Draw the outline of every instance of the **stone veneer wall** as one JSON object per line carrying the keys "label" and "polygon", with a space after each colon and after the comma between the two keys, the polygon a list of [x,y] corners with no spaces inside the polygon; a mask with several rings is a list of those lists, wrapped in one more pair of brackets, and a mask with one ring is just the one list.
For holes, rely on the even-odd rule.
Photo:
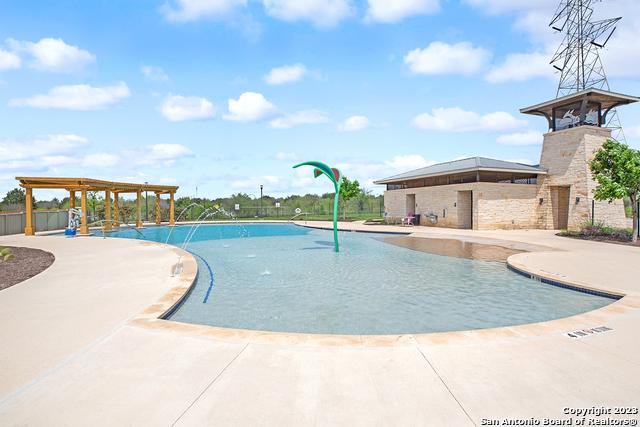
{"label": "stone veneer wall", "polygon": [[458,191],[473,191],[473,229],[501,229],[534,228],[538,227],[537,204],[537,185],[515,184],[485,183],[478,183],[458,184],[395,190],[389,190],[384,192],[385,211],[389,217],[401,217],[407,214],[405,204],[406,194],[416,194],[416,206],[415,213],[422,214],[421,225],[431,225],[424,216],[432,213],[438,216],[437,226],[444,227],[458,228]]}
{"label": "stone veneer wall", "polygon": [[[545,134],[541,156],[540,165],[548,171],[548,176],[540,175],[538,197],[544,199],[544,203],[538,208],[539,228],[554,229],[552,190],[553,186],[570,186],[568,229],[577,229],[583,224],[591,220],[591,209],[593,197],[593,190],[597,184],[593,179],[589,168],[589,164],[595,153],[610,136],[612,132],[608,129],[591,126],[579,127]],[[611,203],[595,201],[595,221],[603,221],[608,225],[618,227],[626,227],[628,222],[624,213],[623,200],[616,200]],[[577,196],[581,200],[576,203]]]}
{"label": "stone veneer wall", "polygon": [[[390,217],[401,217],[407,214],[405,203],[406,194],[416,194],[416,213],[423,214],[422,225],[432,225],[424,219],[424,215],[434,213],[439,217],[437,226],[458,228],[459,224],[456,206],[458,191],[473,190],[473,229],[545,228],[554,229],[554,209],[558,200],[552,200],[556,195],[552,188],[558,186],[569,187],[568,228],[575,229],[592,219],[593,190],[596,186],[589,168],[589,164],[595,153],[611,135],[611,130],[589,125],[545,134],[541,156],[540,165],[548,171],[548,175],[538,175],[538,185],[517,184],[479,183],[459,184],[384,191],[385,211]],[[625,217],[623,200],[616,200],[611,203],[604,201],[595,201],[595,220],[616,227],[629,227],[630,221]]]}

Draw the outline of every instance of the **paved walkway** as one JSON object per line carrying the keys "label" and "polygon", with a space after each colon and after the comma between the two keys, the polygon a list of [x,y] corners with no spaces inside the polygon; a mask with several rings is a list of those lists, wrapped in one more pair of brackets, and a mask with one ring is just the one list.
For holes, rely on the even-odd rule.
{"label": "paved walkway", "polygon": [[[518,254],[509,260],[540,274],[628,295],[624,299],[597,311],[552,322],[479,331],[382,337],[341,337],[294,334],[260,334],[183,324],[154,319],[183,293],[193,273],[193,260],[185,257],[185,272],[179,277],[171,277],[178,249],[131,240],[116,239],[7,236],[0,238],[0,244],[23,245],[52,251],[57,261],[42,274],[0,293],[0,426],[186,425],[190,426],[251,425],[419,425],[450,426],[481,425],[483,418],[565,418],[563,407],[634,406],[640,405],[640,344],[637,338],[640,320],[640,248],[564,239],[545,231],[507,231],[475,232],[417,227],[411,230],[420,236],[511,242],[504,245],[542,245],[555,251]],[[562,332],[605,325],[613,330],[571,340]],[[362,228],[359,223],[344,226]]]}

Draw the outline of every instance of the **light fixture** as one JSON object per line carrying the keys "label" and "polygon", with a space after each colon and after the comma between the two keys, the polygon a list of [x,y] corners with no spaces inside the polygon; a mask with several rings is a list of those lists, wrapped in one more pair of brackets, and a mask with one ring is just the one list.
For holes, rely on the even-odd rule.
{"label": "light fixture", "polygon": [[544,201],[544,198],[539,198],[539,204],[542,205]]}
{"label": "light fixture", "polygon": [[576,196],[575,203],[578,204],[579,204],[580,200],[580,199],[579,195],[577,198]]}

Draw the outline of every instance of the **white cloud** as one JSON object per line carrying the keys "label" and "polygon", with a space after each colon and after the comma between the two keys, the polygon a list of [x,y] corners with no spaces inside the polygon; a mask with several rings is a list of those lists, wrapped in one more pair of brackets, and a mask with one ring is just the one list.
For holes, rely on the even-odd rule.
{"label": "white cloud", "polygon": [[414,118],[413,123],[417,128],[432,130],[456,132],[481,131],[496,131],[512,129],[525,126],[528,122],[514,118],[511,114],[504,112],[495,112],[482,115],[475,112],[467,111],[456,107],[452,108],[439,108],[433,109],[431,113],[424,113]]}
{"label": "white cloud", "polygon": [[0,49],[0,71],[20,68],[21,64],[21,60],[19,56],[12,52],[10,52]]}
{"label": "white cloud", "polygon": [[296,153],[290,152],[278,152],[275,157],[277,160],[286,161],[294,161],[298,159],[298,157]]}
{"label": "white cloud", "polygon": [[191,96],[169,95],[164,101],[160,109],[162,115],[168,120],[174,122],[178,122],[192,120],[201,120],[214,117],[216,110],[214,104],[205,98]]}
{"label": "white cloud", "polygon": [[99,167],[111,167],[116,165],[120,162],[120,158],[118,156],[106,153],[96,153],[84,156],[82,160],[82,166],[94,168]]}
{"label": "white cloud", "polygon": [[283,116],[270,121],[269,126],[275,129],[288,129],[299,125],[310,124],[320,124],[328,122],[329,120],[328,116],[323,112],[315,110],[305,110]]}
{"label": "white cloud", "polygon": [[338,130],[345,132],[350,132],[362,130],[367,128],[371,125],[370,120],[365,116],[359,115],[355,115],[346,119],[343,123],[339,125]]}
{"label": "white cloud", "polygon": [[95,110],[107,107],[117,103],[123,99],[130,96],[130,92],[128,87],[124,82],[120,82],[114,85],[103,87],[95,87],[84,84],[80,85],[58,86],[53,88],[46,94],[37,95],[28,98],[12,99],[8,104],[12,106],[24,106],[47,109],[51,108],[58,109],[80,110],[84,111],[89,110]]}
{"label": "white cloud", "polygon": [[538,0],[534,1],[528,0],[465,0],[465,3],[477,8],[485,11],[491,14],[496,14],[508,12],[547,8],[557,6],[558,2],[557,0]]}
{"label": "white cloud", "polygon": [[497,140],[499,144],[510,145],[534,145],[541,144],[543,139],[543,135],[541,132],[530,130],[529,131],[513,133],[502,135],[499,136]]}
{"label": "white cloud", "polygon": [[302,64],[298,64],[288,65],[280,67],[274,68],[263,78],[268,84],[273,85],[279,85],[289,83],[296,82],[302,79],[307,73],[306,67]]}
{"label": "white cloud", "polygon": [[[563,34],[554,31],[547,26],[557,8],[558,0],[465,0],[468,4],[490,14],[498,14],[511,13],[515,15],[513,28],[517,31],[524,33],[529,39],[533,48],[528,52],[512,54],[513,59],[495,67],[496,74],[487,75],[489,81],[523,80],[543,76],[556,79],[560,76],[548,63],[545,71],[542,59],[539,55],[546,55],[547,64],[560,44]],[[594,4],[593,20],[622,16],[623,18],[617,25],[617,29],[607,44],[606,48],[600,51],[601,57],[607,77],[640,78],[640,45],[637,41],[637,35],[640,31],[640,17],[637,0],[618,0],[613,2]],[[522,60],[532,59],[530,68],[522,65]]]}
{"label": "white cloud", "polygon": [[141,66],[141,72],[146,79],[151,81],[158,82],[168,82],[169,78],[168,76],[161,67],[147,65]]}
{"label": "white cloud", "polygon": [[42,171],[52,167],[64,165],[76,161],[71,155],[74,151],[87,144],[87,139],[83,137],[71,134],[59,134],[40,137],[30,141],[0,140],[0,170]]}
{"label": "white cloud", "polygon": [[249,122],[262,120],[274,115],[278,109],[261,94],[254,92],[243,92],[237,100],[233,99],[228,99],[228,108],[229,114],[222,116],[225,120],[245,122]]}
{"label": "white cloud", "polygon": [[481,47],[474,47],[470,42],[463,42],[452,44],[437,41],[429,44],[430,45],[423,49],[418,48],[411,51],[404,57],[404,61],[413,73],[430,75],[439,74],[459,74],[468,75],[476,73],[485,67],[491,56],[489,51]]}
{"label": "white cloud", "polygon": [[43,38],[37,42],[21,41],[10,39],[7,40],[7,45],[13,50],[17,52],[24,52],[32,57],[31,67],[46,71],[65,73],[81,71],[87,66],[95,63],[96,58],[93,54],[76,46],[70,45],[58,38]]}
{"label": "white cloud", "polygon": [[333,27],[352,14],[352,8],[349,0],[262,0],[263,4],[268,15],[288,22],[301,21],[307,21],[318,27],[323,28]]}
{"label": "white cloud", "polygon": [[368,8],[366,20],[387,23],[397,22],[409,16],[433,14],[440,10],[440,0],[434,0],[368,0]]}
{"label": "white cloud", "polygon": [[554,76],[549,63],[551,55],[543,53],[536,52],[532,53],[523,53],[511,54],[507,56],[503,63],[493,66],[486,75],[485,78],[492,83],[499,83],[509,81],[523,81],[538,77],[553,78]]}
{"label": "white cloud", "polygon": [[145,165],[159,166],[160,165],[169,166],[174,164],[176,160],[187,157],[193,156],[193,152],[186,146],[179,144],[156,144],[147,147],[144,151],[139,152],[136,156],[138,157],[138,164]]}
{"label": "white cloud", "polygon": [[231,188],[238,190],[253,190],[259,188],[261,185],[276,186],[280,184],[281,180],[278,176],[266,175],[264,176],[247,178],[247,179],[234,180],[230,182]]}
{"label": "white cloud", "polygon": [[247,5],[247,0],[176,0],[174,1],[168,1],[160,8],[160,12],[164,15],[167,20],[173,22],[187,22],[202,19],[218,19],[227,17],[237,8],[243,7]]}
{"label": "white cloud", "polygon": [[375,190],[380,190],[382,188],[372,183],[374,180],[379,179],[396,174],[428,166],[436,163],[421,156],[423,155],[413,154],[408,155],[398,155],[389,160],[382,162],[371,163],[363,162],[348,162],[340,163],[336,165],[343,173],[351,179],[357,179],[363,186],[371,188]]}
{"label": "white cloud", "polygon": [[390,161],[386,161],[385,164],[391,168],[397,171],[407,171],[416,169],[424,167],[435,164],[435,162],[426,159],[421,155],[413,154],[411,155],[406,155],[394,156]]}

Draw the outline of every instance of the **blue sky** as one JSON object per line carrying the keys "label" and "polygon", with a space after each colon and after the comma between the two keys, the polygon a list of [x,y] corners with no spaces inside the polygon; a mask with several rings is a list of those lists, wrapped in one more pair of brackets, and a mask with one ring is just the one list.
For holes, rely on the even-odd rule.
{"label": "blue sky", "polygon": [[[7,0],[0,5],[0,193],[15,187],[15,175],[87,176],[104,179],[178,184],[182,195],[192,195],[223,196],[238,192],[257,194],[261,183],[270,195],[332,191],[326,182],[311,180],[309,172],[290,169],[298,160],[323,160],[378,193],[383,189],[370,181],[435,162],[476,155],[533,163],[538,161],[545,120],[518,114],[519,108],[554,98],[557,78],[548,62],[560,39],[546,26],[558,1],[458,0],[311,0],[29,1]],[[640,50],[633,35],[640,31],[640,12],[633,0],[611,0],[596,4],[598,16],[624,16],[603,57],[613,91],[640,95]],[[632,105],[619,110],[629,144],[640,147],[640,106]],[[41,191],[40,198],[62,194]]]}

